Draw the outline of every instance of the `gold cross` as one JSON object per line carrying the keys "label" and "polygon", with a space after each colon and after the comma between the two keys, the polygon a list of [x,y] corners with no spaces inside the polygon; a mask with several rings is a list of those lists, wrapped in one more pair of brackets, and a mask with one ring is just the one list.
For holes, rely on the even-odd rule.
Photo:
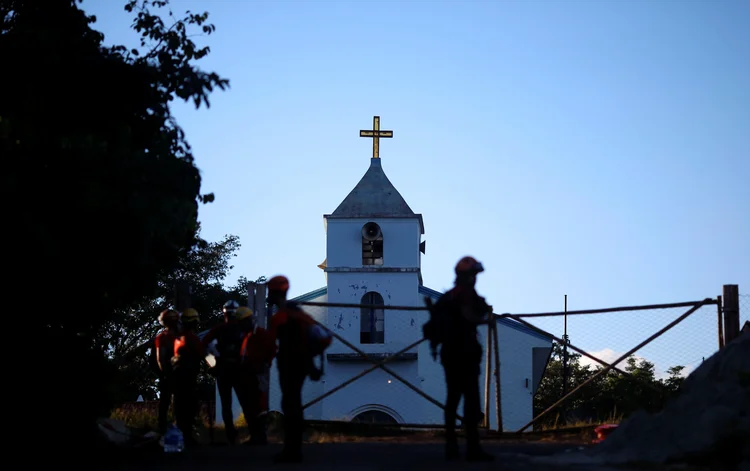
{"label": "gold cross", "polygon": [[373,158],[379,158],[379,138],[393,138],[393,131],[389,130],[380,131],[380,116],[374,116],[373,121],[373,130],[360,130],[360,137],[368,137],[373,138]]}

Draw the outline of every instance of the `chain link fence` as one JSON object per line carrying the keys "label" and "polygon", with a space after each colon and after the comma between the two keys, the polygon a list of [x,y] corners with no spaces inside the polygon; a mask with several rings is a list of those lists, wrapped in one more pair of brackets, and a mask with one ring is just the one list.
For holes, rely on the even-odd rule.
{"label": "chain link fence", "polygon": [[568,343],[563,341],[563,328],[565,313],[546,313],[512,316],[539,329],[557,333],[552,357],[535,400],[535,420],[526,425],[538,428],[606,422],[616,422],[640,408],[657,411],[678,391],[682,380],[704,360],[719,349],[717,300],[709,300],[657,306],[636,306],[586,311],[574,311],[567,313]]}
{"label": "chain link fence", "polygon": [[[442,365],[432,357],[429,343],[423,340],[422,327],[428,320],[429,314],[425,307],[371,308],[366,305],[353,305],[346,307],[308,304],[301,307],[334,336],[334,341],[325,354],[325,376],[318,382],[306,381],[303,391],[303,403],[306,409],[306,417],[311,420],[343,422],[366,422],[374,424],[420,427],[441,427],[444,421],[443,408],[447,393]],[[276,378],[276,371],[272,369],[271,380],[270,409],[280,411],[280,392]],[[480,368],[480,384],[484,385],[488,369],[492,377],[491,360],[484,355]],[[486,325],[478,327],[478,335],[485,351],[490,329]],[[482,388],[480,402],[484,405],[484,398],[492,399],[496,387]],[[461,402],[458,415],[463,415]],[[481,411],[495,413],[493,409]]]}

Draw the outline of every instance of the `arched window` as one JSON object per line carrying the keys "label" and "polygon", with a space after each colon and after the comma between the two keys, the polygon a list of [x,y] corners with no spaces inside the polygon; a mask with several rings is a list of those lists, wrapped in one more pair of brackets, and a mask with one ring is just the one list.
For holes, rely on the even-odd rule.
{"label": "arched window", "polygon": [[363,266],[374,265],[383,265],[383,234],[378,224],[374,222],[368,222],[363,226],[361,231],[362,235],[362,262]]}
{"label": "arched window", "polygon": [[389,414],[385,412],[378,410],[369,410],[360,413],[354,417],[351,421],[357,423],[386,424],[398,424],[397,420]]}
{"label": "arched window", "polygon": [[[360,344],[380,344],[384,343],[384,308],[362,307],[360,317]],[[368,292],[361,298],[361,304],[368,306],[375,305],[384,306],[384,298],[377,292]]]}

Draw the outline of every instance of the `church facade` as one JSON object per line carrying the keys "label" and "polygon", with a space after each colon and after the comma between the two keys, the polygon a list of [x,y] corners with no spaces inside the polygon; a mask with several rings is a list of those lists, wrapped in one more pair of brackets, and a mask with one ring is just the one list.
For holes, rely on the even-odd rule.
{"label": "church facade", "polygon": [[[326,259],[319,267],[325,272],[326,286],[298,297],[293,300],[354,304],[368,306],[359,308],[303,306],[307,312],[334,332],[373,357],[383,359],[422,339],[422,327],[429,317],[428,311],[389,310],[378,306],[424,306],[425,296],[436,300],[442,294],[424,285],[421,270],[421,258],[426,248],[422,240],[424,225],[422,215],[414,212],[385,175],[375,142],[373,156],[365,174],[350,193],[332,213],[324,215],[326,234]],[[444,421],[442,409],[416,393],[390,373],[378,368],[305,409],[306,418],[316,420],[373,420],[412,424],[440,424]],[[537,333],[514,321],[502,318],[498,322],[500,352],[503,425],[504,430],[516,430],[533,418],[533,397],[544,373],[551,351],[552,339]],[[386,364],[391,371],[441,403],[445,402],[446,390],[442,366],[432,358],[426,341]],[[337,339],[325,353],[325,374],[320,382],[306,381],[303,391],[303,403],[308,403],[372,366],[372,362],[363,358]],[[274,364],[271,369],[269,409],[281,412],[281,397],[276,368]],[[490,398],[490,427],[496,430],[495,397],[493,377]],[[480,330],[483,347],[486,352],[487,327]],[[484,391],[484,365],[480,379],[480,390]]]}

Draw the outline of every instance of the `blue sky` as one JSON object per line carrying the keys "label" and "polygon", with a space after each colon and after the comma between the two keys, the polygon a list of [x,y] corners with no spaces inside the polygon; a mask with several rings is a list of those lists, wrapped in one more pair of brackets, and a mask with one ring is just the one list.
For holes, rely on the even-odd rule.
{"label": "blue sky", "polygon": [[[237,234],[243,243],[230,279],[284,273],[291,278],[291,296],[325,286],[324,274],[316,266],[326,257],[322,214],[331,213],[368,169],[372,140],[358,138],[358,130],[370,128],[374,114],[396,137],[381,141],[382,168],[415,212],[424,214],[427,249],[422,268],[426,285],[440,291],[452,286],[452,265],[465,253],[478,257],[487,267],[477,287],[500,312],[560,311],[567,293],[569,310],[694,300],[720,295],[722,284],[739,284],[741,292],[750,294],[750,2],[740,0],[584,1],[382,1],[375,4],[339,1],[171,0],[175,12],[208,10],[217,33],[197,41],[212,48],[202,67],[231,79],[231,90],[212,94],[210,110],[179,104],[173,109],[195,152],[205,192],[215,192],[216,202],[200,207],[204,238],[217,241],[225,234]],[[569,325],[572,342],[593,350],[624,352],[678,315],[677,311],[609,315],[599,320],[575,318]],[[645,355],[661,363],[690,363],[716,350],[715,307],[705,308]],[[81,8],[99,17],[95,27],[104,33],[108,44],[138,45],[122,0],[85,0]],[[561,333],[561,318],[540,324]]]}

